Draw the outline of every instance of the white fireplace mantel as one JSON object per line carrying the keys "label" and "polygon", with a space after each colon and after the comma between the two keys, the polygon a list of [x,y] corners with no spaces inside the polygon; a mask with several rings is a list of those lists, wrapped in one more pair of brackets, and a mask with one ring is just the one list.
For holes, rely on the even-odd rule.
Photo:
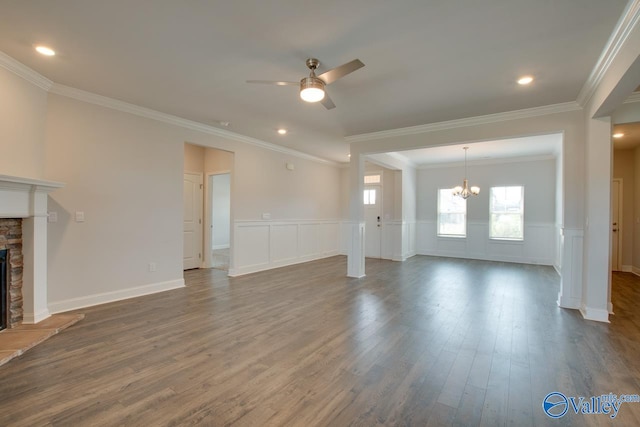
{"label": "white fireplace mantel", "polygon": [[50,316],[47,297],[47,194],[65,185],[57,182],[10,176],[0,175],[0,218],[22,218],[23,262],[23,323],[37,323]]}

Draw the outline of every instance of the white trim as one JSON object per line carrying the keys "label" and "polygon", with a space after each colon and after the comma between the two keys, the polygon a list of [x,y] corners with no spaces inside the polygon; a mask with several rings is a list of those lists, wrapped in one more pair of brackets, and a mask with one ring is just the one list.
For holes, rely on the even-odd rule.
{"label": "white trim", "polygon": [[63,96],[100,106],[177,126],[196,131],[217,136],[226,139],[245,143],[269,150],[333,166],[338,166],[338,163],[305,153],[226,130],[221,129],[208,125],[161,112],[100,95],[56,83],[54,83],[49,92]]}
{"label": "white trim", "polygon": [[640,102],[640,92],[634,92],[622,103],[624,104],[628,104]]}
{"label": "white trim", "polygon": [[630,265],[622,265],[621,267],[621,271],[624,272],[633,272],[633,267]]}
{"label": "white trim", "polygon": [[599,309],[588,307],[583,304],[579,310],[585,320],[589,320],[607,323],[610,323],[609,318],[609,311],[606,309]]}
{"label": "white trim", "polygon": [[113,302],[142,296],[179,288],[185,287],[184,279],[176,279],[178,280],[167,281],[114,291],[81,297],[50,303],[49,308],[52,314]]}
{"label": "white trim", "polygon": [[453,120],[415,126],[349,136],[345,137],[345,141],[349,143],[354,142],[366,141],[432,132],[459,128],[500,122],[519,119],[523,119],[552,114],[576,111],[581,109],[580,105],[574,101],[569,102],[506,112]]}
{"label": "white trim", "polygon": [[212,250],[225,249],[231,248],[229,244],[224,244],[222,245],[215,245],[211,247]]}
{"label": "white trim", "polygon": [[577,104],[583,107],[589,102],[610,66],[622,47],[627,41],[633,29],[637,26],[640,19],[640,0],[631,0],[626,7],[599,58],[577,97]]}
{"label": "white trim", "polygon": [[25,312],[23,314],[23,319],[22,323],[25,324],[36,324],[50,317],[51,316],[51,312],[47,309],[43,310],[39,312],[34,314]]}
{"label": "white trim", "polygon": [[0,66],[33,84],[38,87],[48,92],[54,83],[54,82],[48,79],[34,70],[19,62],[13,58],[2,52],[0,52]]}
{"label": "white trim", "polygon": [[640,276],[640,268],[633,266],[631,266],[631,272],[636,275],[639,276]]}
{"label": "white trim", "polygon": [[[510,163],[555,160],[558,156],[551,154],[546,155],[541,155],[525,157],[523,156],[506,158],[479,160],[468,161],[467,165],[489,165]],[[418,166],[419,170],[443,168],[449,168],[463,166],[465,162],[451,162],[449,163],[442,163],[422,164]]]}

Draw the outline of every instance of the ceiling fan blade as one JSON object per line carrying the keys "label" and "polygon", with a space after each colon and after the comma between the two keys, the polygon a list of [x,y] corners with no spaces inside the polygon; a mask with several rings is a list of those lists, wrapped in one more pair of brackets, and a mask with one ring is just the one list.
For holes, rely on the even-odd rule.
{"label": "ceiling fan blade", "polygon": [[300,82],[279,81],[257,80],[248,80],[245,82],[255,84],[267,84],[281,86],[299,86]]}
{"label": "ceiling fan blade", "polygon": [[320,101],[323,106],[327,109],[329,110],[334,108],[336,107],[335,105],[325,90],[325,95],[323,99]]}
{"label": "ceiling fan blade", "polygon": [[359,60],[360,59],[356,59],[318,75],[319,78],[323,80],[326,84],[330,84],[338,79],[363,67],[366,65]]}

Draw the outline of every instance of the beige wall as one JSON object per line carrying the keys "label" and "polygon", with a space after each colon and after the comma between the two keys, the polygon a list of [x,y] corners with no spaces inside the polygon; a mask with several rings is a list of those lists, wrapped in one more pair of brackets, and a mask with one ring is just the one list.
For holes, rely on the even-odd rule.
{"label": "beige wall", "polygon": [[184,173],[204,173],[205,169],[205,150],[203,147],[187,143],[184,146]]}
{"label": "beige wall", "polygon": [[43,175],[44,153],[44,135],[47,101],[47,92],[19,77],[0,66],[0,175],[8,175],[33,178],[48,178]]}
{"label": "beige wall", "polygon": [[[96,303],[114,293],[121,295],[135,294],[138,289],[155,284],[182,280],[182,177],[185,167],[192,169],[204,146],[233,152],[233,208],[235,219],[258,220],[263,212],[270,212],[273,219],[338,219],[340,214],[339,169],[335,166],[298,158],[238,142],[51,94],[48,106],[44,176],[67,184],[50,196],[50,210],[58,211],[58,222],[49,226],[49,302],[55,312],[74,302],[79,306]],[[85,212],[86,222],[78,223],[72,219],[76,210]],[[149,262],[157,263],[157,272],[148,272]],[[295,171],[286,170],[286,162],[295,163]],[[218,160],[218,165],[229,164],[227,156]],[[185,141],[201,146],[185,148]]]}
{"label": "beige wall", "polygon": [[639,265],[633,263],[634,218],[635,164],[635,155],[634,150],[614,150],[613,163],[613,177],[622,179],[622,197],[623,203],[622,222],[622,265],[626,266]]}

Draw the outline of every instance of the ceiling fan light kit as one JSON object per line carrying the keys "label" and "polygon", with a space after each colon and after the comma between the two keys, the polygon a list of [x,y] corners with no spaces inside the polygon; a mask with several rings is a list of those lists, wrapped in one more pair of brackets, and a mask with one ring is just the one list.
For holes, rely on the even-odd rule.
{"label": "ceiling fan light kit", "polygon": [[[310,103],[321,102],[326,109],[331,109],[335,108],[335,104],[326,93],[325,86],[365,66],[360,60],[356,59],[316,76],[315,71],[320,63],[318,59],[309,57],[306,61],[306,65],[310,70],[309,76],[301,79],[299,83],[300,93],[300,98],[305,101]],[[273,85],[284,86],[298,85],[298,82],[282,81],[254,80],[248,80],[247,83],[269,84]]]}
{"label": "ceiling fan light kit", "polygon": [[302,100],[312,103],[321,101],[325,97],[324,82],[318,78],[314,76],[303,78],[300,82],[300,96]]}

